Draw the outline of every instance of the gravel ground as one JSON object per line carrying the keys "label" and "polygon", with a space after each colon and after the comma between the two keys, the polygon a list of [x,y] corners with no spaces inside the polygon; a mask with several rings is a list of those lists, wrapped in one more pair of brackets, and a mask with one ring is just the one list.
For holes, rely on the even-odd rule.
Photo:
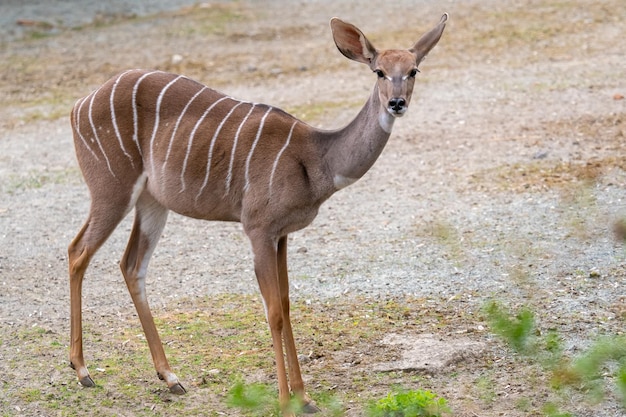
{"label": "gravel ground", "polygon": [[198,3],[190,0],[135,0],[131,2],[120,0],[113,0],[104,2],[95,0],[4,0],[0,5],[0,40],[7,41],[21,39],[34,29],[44,29],[56,35],[64,30],[125,17],[144,16],[166,11],[172,11]]}
{"label": "gravel ground", "polygon": [[[167,14],[151,23],[127,18],[164,13],[194,3],[181,1],[96,2],[7,0],[0,3],[1,57],[5,59],[0,89],[8,104],[2,106],[0,145],[0,326],[47,325],[65,331],[68,309],[66,248],[86,217],[89,202],[75,162],[67,117],[33,117],[31,111],[53,112],[55,104],[36,102],[37,94],[47,98],[48,86],[73,85],[70,96],[80,97],[121,69],[139,66],[179,70],[241,98],[272,103],[307,117],[304,107],[328,106],[309,120],[318,126],[338,127],[352,119],[374,82],[367,69],[344,62],[332,45],[326,21],[335,14],[355,23],[384,47],[411,43],[447,10],[452,19],[441,42],[425,63],[409,114],[395,125],[393,136],[379,161],[363,179],[330,198],[311,227],[294,234],[289,242],[292,293],[296,300],[359,296],[384,297],[412,295],[440,300],[466,298],[471,309],[477,309],[493,296],[514,305],[528,304],[537,310],[544,325],[561,329],[571,352],[584,347],[594,336],[623,333],[626,316],[626,253],[611,231],[615,222],[626,217],[626,103],[624,26],[617,21],[626,11],[621,1],[606,1],[596,8],[560,6],[541,1],[423,2],[414,18],[391,6],[380,11],[378,2],[304,1],[289,9],[274,1],[261,6],[253,2],[225,3],[243,17],[215,30],[180,37],[174,17],[171,26],[161,25]],[[248,244],[238,224],[202,223],[172,214],[151,264],[148,289],[153,308],[162,308],[183,297],[257,291]],[[85,311],[114,312],[132,307],[117,265],[131,228],[129,215],[92,262],[84,288]],[[51,23],[45,39],[28,38],[34,29],[13,24],[20,19]],[[33,56],[45,56],[46,71],[33,70]],[[110,28],[93,27],[101,16],[109,16]],[[623,416],[613,403],[601,415]],[[172,55],[184,58],[180,69],[170,62]],[[88,28],[72,33],[65,29],[83,25]],[[529,23],[528,30],[517,28],[517,21]],[[399,29],[389,30],[392,20]]]}

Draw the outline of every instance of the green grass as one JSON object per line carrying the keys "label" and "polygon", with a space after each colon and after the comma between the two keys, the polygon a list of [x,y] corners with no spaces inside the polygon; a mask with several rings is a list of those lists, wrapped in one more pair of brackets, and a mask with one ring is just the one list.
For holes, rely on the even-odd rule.
{"label": "green grass", "polygon": [[[551,375],[551,387],[558,395],[568,391],[575,391],[583,394],[583,399],[593,404],[604,401],[612,379],[623,407],[626,411],[626,336],[622,335],[605,336],[593,341],[588,348],[574,358],[566,355],[560,335],[554,329],[543,334],[537,325],[534,313],[528,307],[523,307],[513,312],[497,302],[493,301],[484,306],[491,330],[505,341],[512,349],[526,360],[539,365],[543,370]],[[567,412],[562,412],[560,408],[567,407],[566,400],[562,400],[562,404],[547,401],[543,405],[545,415],[556,417],[571,415]]]}
{"label": "green grass", "polygon": [[310,122],[315,122],[326,118],[334,114],[339,110],[349,111],[356,110],[364,103],[361,101],[351,101],[340,100],[338,101],[320,101],[308,102],[304,104],[291,106],[284,110],[302,120]]}
{"label": "green grass", "polygon": [[19,175],[9,175],[6,182],[0,185],[0,192],[12,195],[29,190],[42,188],[47,185],[52,184],[58,184],[79,183],[82,177],[77,166],[64,169],[48,170],[31,170]]}
{"label": "green grass", "polygon": [[[306,303],[294,300],[291,316],[299,352],[310,359],[302,363],[308,393],[323,411],[320,416],[340,417],[349,409],[365,411],[375,402],[385,398],[393,387],[404,387],[392,393],[419,391],[443,392],[453,412],[463,412],[467,406],[486,410],[495,409],[500,401],[511,401],[510,409],[527,410],[527,415],[540,415],[542,407],[554,410],[541,415],[559,416],[571,399],[584,400],[594,390],[603,394],[614,387],[617,393],[623,392],[626,373],[624,366],[623,336],[599,341],[576,357],[569,357],[564,353],[563,342],[556,330],[541,331],[538,318],[531,313],[498,305],[490,311],[473,313],[462,300],[432,300],[408,297],[370,299],[356,297]],[[171,395],[163,382],[156,378],[148,347],[137,319],[132,314],[132,307],[118,315],[84,314],[85,356],[97,386],[93,389],[82,388],[76,381],[74,372],[67,366],[69,330],[43,326],[17,325],[0,327],[3,379],[0,385],[0,406],[20,407],[23,414],[36,415],[152,415],[275,416],[277,392],[273,351],[259,295],[224,294],[219,296],[181,300],[154,313],[170,363],[188,391],[186,396]],[[399,350],[379,343],[388,332],[455,334],[459,329],[473,328],[484,319],[495,324],[492,330],[520,348],[509,360],[511,364],[494,366],[490,355],[434,376],[411,372],[376,372],[371,370],[375,364],[398,358]],[[508,400],[498,395],[500,383],[510,380],[510,369],[516,369],[515,383],[525,388],[523,396]],[[455,388],[473,401],[448,397],[451,380]],[[477,333],[472,338],[482,338],[485,334]]]}
{"label": "green grass", "polygon": [[373,417],[439,417],[450,412],[446,400],[427,390],[402,390],[397,392],[393,392],[371,404],[368,410],[368,416]]}
{"label": "green grass", "polygon": [[[77,384],[74,373],[67,365],[68,332],[39,327],[20,327],[7,333],[4,327],[0,329],[5,364],[12,369],[22,369],[29,374],[52,375],[52,382],[42,384],[38,378],[15,386],[7,385],[0,392],[0,405],[4,395],[17,398],[16,405],[23,410],[37,410],[34,414],[76,415],[98,409],[97,416],[131,412],[135,415],[165,414],[194,415],[209,409],[232,415],[273,415],[239,407],[228,406],[229,391],[240,389],[250,390],[243,398],[258,396],[272,411],[276,400],[275,370],[271,341],[259,296],[237,295],[232,294],[208,298],[184,300],[177,303],[173,310],[155,311],[156,321],[171,365],[190,393],[184,396],[171,395],[163,383],[156,378],[148,347],[137,319],[112,316],[84,317],[85,356],[96,385],[96,389],[84,389]],[[292,317],[298,346],[303,354],[312,358],[310,363],[303,363],[303,373],[314,382],[308,385],[308,393],[324,411],[323,416],[341,416],[347,403],[358,404],[363,407],[399,378],[411,383],[418,380],[414,376],[397,373],[364,372],[359,366],[346,371],[346,354],[353,352],[369,352],[388,331],[407,331],[439,321],[423,309],[424,300],[407,298],[400,300],[337,300],[307,304],[293,302]],[[392,355],[388,348],[379,348],[379,353]],[[4,376],[10,380],[18,377],[16,373]]]}
{"label": "green grass", "polygon": [[[168,27],[168,35],[185,38],[210,35],[223,34],[228,25],[234,22],[240,22],[248,20],[248,14],[241,4],[236,2],[227,4],[198,5],[185,8],[177,12],[173,13],[173,24]],[[146,21],[151,17],[145,17]]]}

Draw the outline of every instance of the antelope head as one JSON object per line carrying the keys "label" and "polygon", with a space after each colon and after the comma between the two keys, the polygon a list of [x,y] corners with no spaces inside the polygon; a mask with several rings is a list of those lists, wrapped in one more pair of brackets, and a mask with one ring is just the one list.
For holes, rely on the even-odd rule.
{"label": "antelope head", "polygon": [[442,17],[438,25],[422,36],[412,48],[404,50],[399,49],[377,50],[361,31],[355,26],[334,17],[331,21],[331,27],[335,43],[340,52],[348,58],[368,65],[377,76],[377,86],[380,103],[382,107],[381,115],[389,115],[394,118],[403,116],[408,109],[416,77],[419,72],[418,66],[439,40],[443,32],[448,16],[446,12]]}

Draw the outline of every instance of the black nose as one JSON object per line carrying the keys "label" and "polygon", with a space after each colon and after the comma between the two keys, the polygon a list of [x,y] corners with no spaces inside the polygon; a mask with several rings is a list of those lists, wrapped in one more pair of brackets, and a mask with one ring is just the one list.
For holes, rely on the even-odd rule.
{"label": "black nose", "polygon": [[402,98],[393,98],[389,100],[389,107],[394,111],[398,112],[405,108],[406,104],[406,100]]}

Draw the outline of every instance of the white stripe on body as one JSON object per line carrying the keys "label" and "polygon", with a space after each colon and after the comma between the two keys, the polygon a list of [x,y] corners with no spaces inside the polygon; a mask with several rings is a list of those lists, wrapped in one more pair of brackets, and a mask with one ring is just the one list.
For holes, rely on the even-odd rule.
{"label": "white stripe on body", "polygon": [[272,192],[272,187],[274,175],[278,165],[280,158],[283,153],[287,148],[290,142],[292,135],[294,129],[297,123],[297,119],[292,125],[285,143],[278,153],[275,159],[273,164],[269,182],[269,195],[271,198]]}
{"label": "white stripe on body", "polygon": [[152,71],[145,74],[138,78],[133,87],[132,94],[132,98],[133,120],[133,140],[135,143],[141,156],[143,157],[143,153],[139,143],[138,136],[138,115],[136,99],[138,89],[140,83],[148,76],[159,72],[161,71]]}
{"label": "white stripe on body", "polygon": [[232,115],[236,108],[240,106],[244,102],[238,102],[228,113],[223,119],[216,130],[212,138],[208,153],[206,168],[206,172],[204,181],[196,197],[196,202],[207,185],[210,174],[214,145],[221,130],[231,115]]}
{"label": "white stripe on body", "polygon": [[234,100],[231,97],[225,96],[214,102],[211,106],[210,105],[196,123],[189,137],[188,144],[180,176],[181,188],[180,193],[184,192],[186,188],[186,184],[184,179],[184,175],[186,170],[193,143],[194,136],[200,125],[204,120],[210,111],[218,104],[222,101],[228,99]]}
{"label": "white stripe on body", "polygon": [[165,159],[161,168],[161,174],[164,175],[168,159],[172,148],[173,140],[177,132],[179,126],[186,112],[190,106],[193,101],[204,91],[208,89],[208,87],[204,86],[188,101],[188,102],[183,109],[176,122],[171,136],[168,144],[168,148],[166,154]]}
{"label": "white stripe on body", "polygon": [[110,107],[111,119],[117,139],[121,149],[125,155],[129,160],[133,168],[135,168],[134,162],[130,154],[126,150],[124,146],[120,132],[118,127],[115,114],[114,103],[114,97],[116,89],[121,78],[126,74],[132,70],[129,70],[119,75],[114,84],[111,91],[110,98]]}
{"label": "white stripe on body", "polygon": [[236,132],[233,142],[233,146],[231,152],[231,156],[230,160],[228,173],[226,179],[226,186],[225,184],[226,195],[229,193],[232,181],[232,175],[235,157],[235,153],[238,141],[238,139],[244,125],[257,105],[253,103],[250,109],[240,124]]}
{"label": "white stripe on body", "polygon": [[85,102],[90,96],[87,96],[77,101],[74,107],[75,115],[74,121],[75,121],[74,127],[76,132],[84,145],[89,151],[98,162],[99,158],[89,145],[87,141],[84,137],[80,129],[80,114],[82,107]]}
{"label": "white stripe on body", "polygon": [[176,82],[184,76],[180,75],[174,79],[167,84],[161,91],[157,99],[155,113],[155,118],[154,125],[149,147],[150,153],[150,163],[153,175],[155,170],[154,157],[154,143],[158,129],[160,121],[160,109],[163,97],[166,91]]}
{"label": "white stripe on body", "polygon": [[250,186],[249,171],[250,164],[254,151],[261,136],[262,130],[264,126],[265,121],[267,117],[273,108],[269,107],[262,117],[257,132],[255,139],[248,154],[246,161],[245,174],[245,179],[244,192],[246,192]]}
{"label": "white stripe on body", "polygon": [[92,113],[93,103],[95,97],[100,90],[99,89],[92,93],[90,103],[89,102],[88,115],[89,120],[93,133],[93,138],[97,143],[100,150],[102,154],[105,159],[108,169],[114,178],[117,178],[111,167],[110,162],[102,145],[98,136],[97,129],[93,121]]}

